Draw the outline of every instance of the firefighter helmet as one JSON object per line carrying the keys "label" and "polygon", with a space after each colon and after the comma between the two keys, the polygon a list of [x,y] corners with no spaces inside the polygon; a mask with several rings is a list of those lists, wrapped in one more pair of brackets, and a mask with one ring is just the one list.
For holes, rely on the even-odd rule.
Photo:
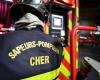
{"label": "firefighter helmet", "polygon": [[15,21],[19,19],[26,13],[31,13],[37,16],[40,20],[44,22],[45,19],[42,13],[30,3],[31,4],[27,3],[29,4],[23,3],[20,3],[12,5],[12,7],[10,9],[10,18],[14,19]]}

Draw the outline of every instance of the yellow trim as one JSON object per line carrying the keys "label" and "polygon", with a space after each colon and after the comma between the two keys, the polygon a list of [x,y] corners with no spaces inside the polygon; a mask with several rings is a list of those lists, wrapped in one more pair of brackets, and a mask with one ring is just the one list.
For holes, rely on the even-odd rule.
{"label": "yellow trim", "polygon": [[78,69],[78,59],[76,59],[76,69]]}
{"label": "yellow trim", "polygon": [[72,28],[72,22],[73,21],[69,20],[69,29],[71,32]]}
{"label": "yellow trim", "polygon": [[58,77],[56,80],[60,80]]}
{"label": "yellow trim", "polygon": [[68,26],[69,30],[72,30],[72,11],[69,11],[68,14],[69,18],[68,16]]}
{"label": "yellow trim", "polygon": [[70,77],[70,73],[68,69],[66,68],[65,67],[62,63],[60,69],[60,70],[64,76]]}
{"label": "yellow trim", "polygon": [[79,9],[77,5],[76,8],[76,17],[79,17]]}
{"label": "yellow trim", "polygon": [[46,26],[46,32],[44,33],[49,34],[49,28],[47,23]]}
{"label": "yellow trim", "polygon": [[23,79],[20,80],[53,80],[54,79],[58,76],[59,72],[59,67],[58,69],[45,73],[38,75],[27,78]]}
{"label": "yellow trim", "polygon": [[[79,51],[78,44],[79,44],[78,39],[78,35],[76,35],[76,54],[77,56]],[[76,55],[76,69],[78,69],[78,59]]]}
{"label": "yellow trim", "polygon": [[63,50],[64,55],[64,59],[67,60],[67,61],[70,65],[70,55],[68,54],[70,54],[64,47],[64,52]]}

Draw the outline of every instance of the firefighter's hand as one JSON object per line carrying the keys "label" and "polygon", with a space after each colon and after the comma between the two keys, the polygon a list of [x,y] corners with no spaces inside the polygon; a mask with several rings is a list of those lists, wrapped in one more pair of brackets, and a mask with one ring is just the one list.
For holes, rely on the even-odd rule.
{"label": "firefighter's hand", "polygon": [[62,46],[66,46],[65,41],[65,37],[61,37],[61,42]]}

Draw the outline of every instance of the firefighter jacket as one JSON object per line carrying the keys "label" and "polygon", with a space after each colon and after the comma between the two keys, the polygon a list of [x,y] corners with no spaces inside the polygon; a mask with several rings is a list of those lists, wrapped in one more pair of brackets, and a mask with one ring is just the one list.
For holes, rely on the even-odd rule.
{"label": "firefighter jacket", "polygon": [[[58,40],[51,37],[36,29],[34,29],[29,31],[25,30],[20,30],[12,32],[7,33],[2,35],[0,35],[0,80],[16,80],[28,78],[34,76],[36,78],[35,76],[37,76],[42,79],[29,79],[27,80],[44,80],[42,77],[39,77],[39,76],[40,75],[45,76],[46,74],[56,70],[60,65],[62,54],[62,47]],[[52,74],[48,77],[54,77],[49,80],[54,80],[52,79],[55,78],[53,74]],[[48,80],[47,77],[45,77],[45,79],[46,80]]]}

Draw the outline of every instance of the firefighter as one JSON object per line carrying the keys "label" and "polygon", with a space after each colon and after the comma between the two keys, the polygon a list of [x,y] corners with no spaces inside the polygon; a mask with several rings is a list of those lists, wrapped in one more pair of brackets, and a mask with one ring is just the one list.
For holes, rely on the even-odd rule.
{"label": "firefighter", "polygon": [[0,72],[0,80],[20,80],[18,79],[26,80],[54,80],[57,78],[58,72],[58,71],[62,57],[62,45],[60,44],[60,40],[52,38],[52,37],[46,34],[44,34],[43,29],[44,23],[43,23],[45,20],[43,15],[35,8],[32,5],[20,3],[21,4],[16,4],[11,7],[10,12],[10,18],[12,18],[14,22],[15,31],[14,32],[10,32],[6,34],[0,35]]}

